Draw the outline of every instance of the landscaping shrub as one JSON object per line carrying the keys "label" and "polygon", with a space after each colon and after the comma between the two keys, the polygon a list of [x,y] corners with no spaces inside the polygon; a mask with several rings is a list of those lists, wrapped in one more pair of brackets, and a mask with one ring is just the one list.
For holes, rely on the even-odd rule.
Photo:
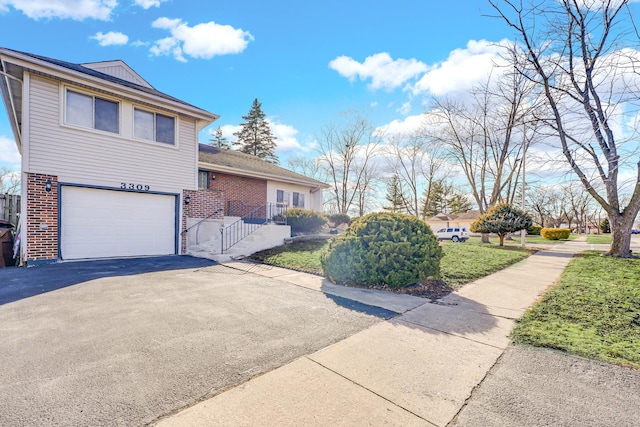
{"label": "landscaping shrub", "polygon": [[601,232],[604,233],[609,233],[611,232],[610,223],[607,217],[600,222],[600,223],[599,227]]}
{"label": "landscaping shrub", "polygon": [[371,214],[355,219],[345,233],[331,241],[327,252],[323,255],[321,262],[324,274],[335,283],[347,285],[368,286],[385,284],[391,287],[401,287],[415,283],[420,283],[429,278],[439,278],[442,250],[430,228],[417,218],[402,214],[381,212]]}
{"label": "landscaping shrub", "polygon": [[327,218],[322,214],[309,210],[297,208],[292,208],[287,211],[288,216],[287,221],[291,228],[293,234],[306,233],[311,233],[319,231],[327,222]]}
{"label": "landscaping shrub", "polygon": [[533,225],[527,228],[527,234],[532,235],[540,235],[541,233],[542,227],[538,225]]}
{"label": "landscaping shrub", "polygon": [[351,221],[351,217],[347,214],[343,214],[339,213],[337,214],[331,214],[327,216],[327,217],[329,221],[333,227],[337,227],[342,224],[349,224]]}
{"label": "landscaping shrub", "polygon": [[569,238],[570,234],[570,230],[566,228],[542,228],[541,233],[542,237],[548,240],[565,240]]}
{"label": "landscaping shrub", "polygon": [[478,233],[494,233],[498,235],[501,247],[504,245],[504,239],[507,234],[520,230],[529,228],[532,224],[532,220],[529,214],[509,204],[498,204],[489,209],[488,211],[471,224],[471,231]]}

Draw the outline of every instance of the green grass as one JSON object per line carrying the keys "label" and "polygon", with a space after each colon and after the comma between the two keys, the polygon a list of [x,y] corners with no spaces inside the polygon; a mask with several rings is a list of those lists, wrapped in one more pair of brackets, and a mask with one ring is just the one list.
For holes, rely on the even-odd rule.
{"label": "green grass", "polygon": [[[495,245],[443,242],[442,246],[444,254],[441,264],[441,275],[443,280],[455,290],[464,284],[502,269],[527,257],[531,251],[518,247],[507,247],[501,248]],[[251,258],[267,264],[300,270],[316,274],[323,275],[320,260],[321,254],[327,250],[328,243],[325,239],[289,244],[253,254]]]}
{"label": "green grass", "polygon": [[564,271],[558,284],[547,293],[518,323],[512,334],[514,341],[518,343],[563,350],[570,353],[611,363],[640,367],[640,259],[623,259],[601,256],[600,252],[587,252],[573,260]]}
{"label": "green grass", "polygon": [[612,239],[611,240],[611,235],[591,235],[587,237],[587,243],[592,244],[610,244]]}
{"label": "green grass", "polygon": [[[576,234],[571,234],[567,240],[548,240],[539,235],[526,235],[526,245],[547,244],[553,244],[564,243],[575,239],[580,236]],[[504,244],[507,246],[521,246],[521,236],[514,235],[511,241],[505,239]],[[473,236],[469,238],[468,243],[475,243],[479,244],[482,238]],[[490,236],[490,242],[492,243],[499,244],[499,238],[495,236]]]}

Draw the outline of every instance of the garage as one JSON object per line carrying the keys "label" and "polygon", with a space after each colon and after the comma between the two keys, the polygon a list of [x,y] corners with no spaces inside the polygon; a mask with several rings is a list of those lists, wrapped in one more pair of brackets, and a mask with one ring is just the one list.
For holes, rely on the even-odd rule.
{"label": "garage", "polygon": [[175,254],[177,245],[176,195],[144,193],[69,186],[62,186],[60,202],[60,257],[66,260],[77,259],[161,255]]}

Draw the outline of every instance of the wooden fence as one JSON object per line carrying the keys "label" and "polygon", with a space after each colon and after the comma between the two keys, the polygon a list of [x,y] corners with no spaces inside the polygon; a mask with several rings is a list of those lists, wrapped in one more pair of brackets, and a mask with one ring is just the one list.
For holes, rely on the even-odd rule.
{"label": "wooden fence", "polygon": [[0,219],[10,221],[16,228],[18,224],[18,220],[20,212],[20,195],[0,194]]}

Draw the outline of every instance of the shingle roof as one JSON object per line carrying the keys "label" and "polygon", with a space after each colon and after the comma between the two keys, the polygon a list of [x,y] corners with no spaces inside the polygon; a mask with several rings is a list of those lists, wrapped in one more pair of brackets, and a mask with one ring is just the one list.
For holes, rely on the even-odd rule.
{"label": "shingle roof", "polygon": [[103,73],[81,65],[43,56],[6,48],[2,48],[3,50],[26,56],[74,71],[78,72],[107,81],[114,83],[143,92],[193,108],[201,111],[207,115],[211,115],[212,113],[159,91],[153,88],[141,85]]}
{"label": "shingle roof", "polygon": [[251,174],[266,175],[287,182],[303,183],[310,186],[327,188],[327,184],[286,169],[252,155],[243,153],[235,150],[222,149],[204,144],[199,144],[199,162],[206,163],[212,165],[212,169],[216,166],[220,166],[226,169],[229,168],[243,175],[253,175]]}

